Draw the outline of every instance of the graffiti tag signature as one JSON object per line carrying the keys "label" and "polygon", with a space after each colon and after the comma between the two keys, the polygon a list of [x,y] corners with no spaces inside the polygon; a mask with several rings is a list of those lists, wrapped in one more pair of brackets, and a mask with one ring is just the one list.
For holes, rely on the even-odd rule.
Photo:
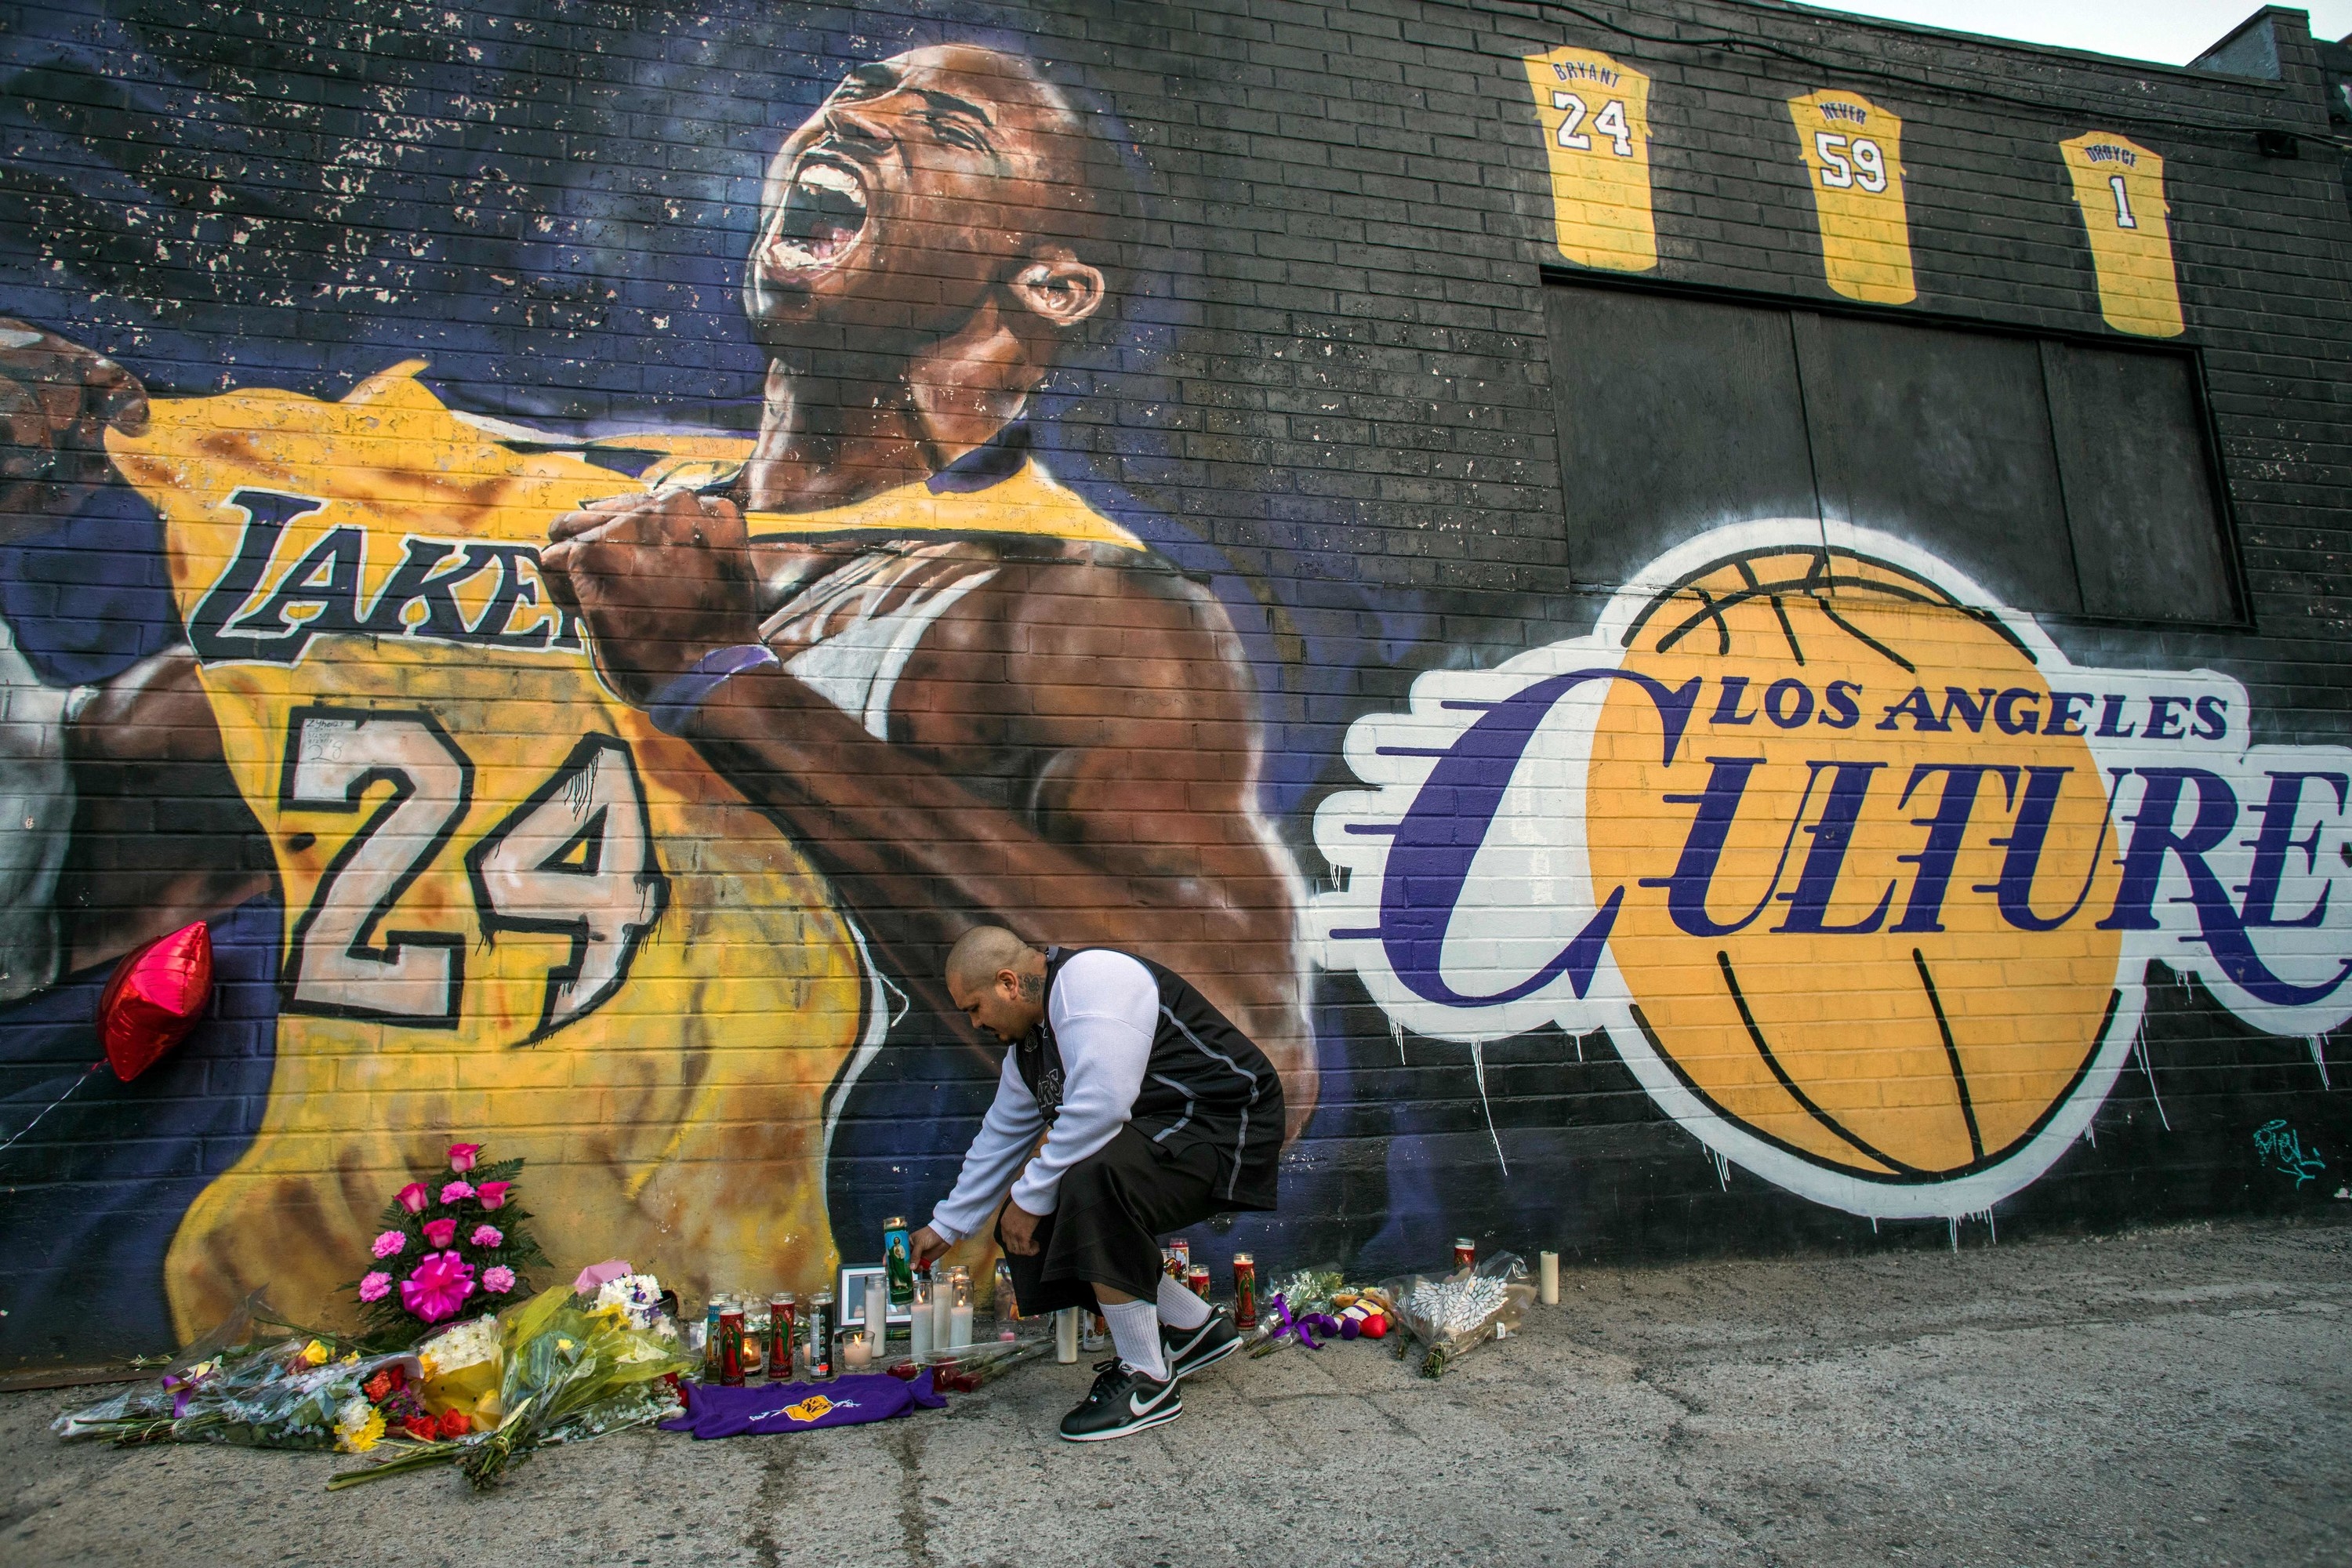
{"label": "graffiti tag signature", "polygon": [[2326,1163],[2316,1152],[2305,1150],[2296,1132],[2282,1119],[2270,1121],[2255,1130],[2252,1141],[2266,1167],[2295,1177],[2298,1187],[2326,1170]]}

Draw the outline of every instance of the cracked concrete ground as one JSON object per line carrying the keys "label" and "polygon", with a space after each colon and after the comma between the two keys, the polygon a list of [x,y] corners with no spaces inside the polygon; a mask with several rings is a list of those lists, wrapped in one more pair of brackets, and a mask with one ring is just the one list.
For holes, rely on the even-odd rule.
{"label": "cracked concrete ground", "polygon": [[1190,1385],[1181,1421],[1119,1444],[1058,1443],[1053,1424],[1085,1388],[1087,1367],[1030,1366],[942,1411],[872,1427],[707,1444],[639,1432],[539,1457],[503,1491],[478,1498],[446,1473],[327,1495],[332,1458],[192,1447],[121,1451],[55,1442],[44,1426],[82,1390],[0,1396],[0,1563],[405,1563],[777,1564],[1346,1564],[1398,1559],[1542,1563],[2340,1563],[2352,1560],[2352,1226],[2221,1225],[1964,1250],[1572,1272],[1559,1310],[1535,1310],[1525,1335],[1478,1350],[1436,1384],[1366,1344],[1229,1362]]}

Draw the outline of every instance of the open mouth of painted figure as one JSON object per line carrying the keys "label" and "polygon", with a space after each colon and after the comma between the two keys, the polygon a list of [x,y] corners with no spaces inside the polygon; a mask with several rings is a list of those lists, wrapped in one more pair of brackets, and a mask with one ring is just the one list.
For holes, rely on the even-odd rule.
{"label": "open mouth of painted figure", "polygon": [[855,172],[835,163],[811,161],[803,163],[786,196],[765,248],[765,262],[773,271],[787,272],[821,268],[834,264],[855,244],[867,219],[867,196]]}

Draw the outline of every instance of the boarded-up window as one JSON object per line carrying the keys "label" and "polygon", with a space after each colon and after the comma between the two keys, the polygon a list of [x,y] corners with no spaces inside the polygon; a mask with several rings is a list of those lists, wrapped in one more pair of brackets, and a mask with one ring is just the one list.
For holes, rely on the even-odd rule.
{"label": "boarded-up window", "polygon": [[1571,567],[1578,581],[1612,587],[1673,543],[1720,523],[1768,517],[1808,517],[1881,530],[1910,540],[1969,574],[2006,603],[2027,610],[2149,621],[2231,622],[2241,615],[2222,507],[2210,461],[2190,359],[2177,352],[2123,348],[1618,289],[1556,286],[1548,290]]}

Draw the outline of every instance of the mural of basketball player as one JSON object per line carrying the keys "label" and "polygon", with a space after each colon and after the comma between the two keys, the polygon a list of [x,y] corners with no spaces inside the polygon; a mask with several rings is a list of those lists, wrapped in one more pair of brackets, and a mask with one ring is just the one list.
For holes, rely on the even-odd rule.
{"label": "mural of basketball player", "polygon": [[952,46],[859,67],[784,144],[771,166],[744,299],[770,368],[757,440],[643,437],[661,457],[622,497],[610,466],[450,410],[404,365],[330,403],[276,391],[151,400],[126,370],[30,327],[0,334],[0,528],[49,528],[120,476],[163,518],[183,641],[104,685],[53,693],[0,648],[11,704],[5,780],[37,829],[11,843],[1,937],[13,995],[277,887],[288,911],[273,1084],[259,1135],[181,1219],[166,1268],[175,1326],[194,1332],[257,1285],[298,1317],[325,1306],[361,1255],[384,1193],[457,1132],[533,1160],[532,1205],[561,1267],[616,1252],[659,1264],[687,1293],[766,1279],[816,1286],[835,1264],[824,1172],[839,1111],[907,1009],[889,976],[919,989],[954,935],[979,921],[1013,924],[1031,941],[1114,942],[1192,974],[1282,1070],[1294,1134],[1317,1098],[1296,944],[1296,879],[1256,808],[1257,695],[1220,604],[1028,458],[1024,412],[1061,351],[1113,294],[1120,211],[1118,156],[1028,61]]}

